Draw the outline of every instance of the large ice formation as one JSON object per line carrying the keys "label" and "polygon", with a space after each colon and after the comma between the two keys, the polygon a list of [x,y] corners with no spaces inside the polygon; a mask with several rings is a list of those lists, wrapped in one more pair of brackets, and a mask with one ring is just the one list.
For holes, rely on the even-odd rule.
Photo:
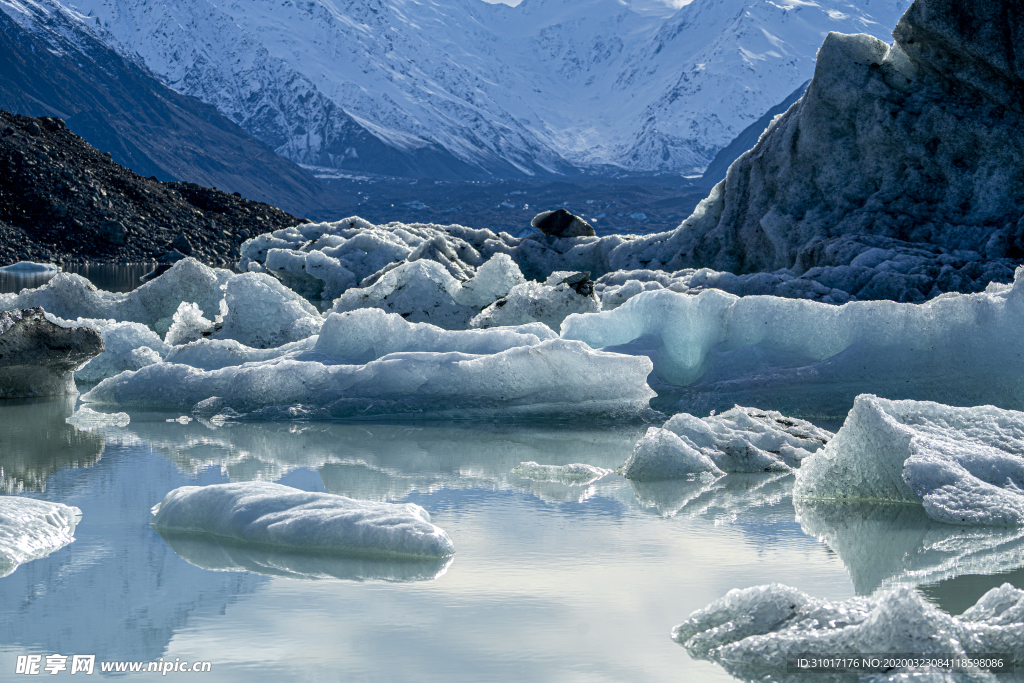
{"label": "large ice formation", "polygon": [[172,317],[172,322],[164,338],[164,342],[171,346],[183,345],[200,339],[207,333],[212,334],[215,322],[206,318],[197,304],[182,301]]}
{"label": "large ice formation", "polygon": [[163,531],[160,536],[176,554],[193,565],[212,571],[241,571],[306,580],[337,579],[355,581],[409,582],[431,580],[442,575],[454,559],[453,555],[442,557],[380,557],[349,556],[307,552],[239,543],[204,535]]}
{"label": "large ice formation", "polygon": [[797,518],[804,532],[817,538],[837,554],[845,567],[858,595],[870,595],[878,589],[934,584],[965,575],[976,577],[989,576],[999,584],[999,574],[1024,568],[1024,527],[994,528],[951,526],[928,518],[922,506],[899,503],[879,503],[806,500],[797,498],[794,502]]}
{"label": "large ice formation", "polygon": [[76,524],[82,513],[78,508],[52,502],[21,497],[0,496],[0,578],[9,575],[21,564],[44,556],[72,542]]}
{"label": "large ice formation", "polygon": [[[893,398],[927,399],[955,405],[995,404],[1007,408],[1024,408],[1024,385],[1014,380],[1024,357],[1024,339],[1020,321],[1024,319],[1024,270],[1020,270],[1014,284],[971,295],[946,295],[919,305],[883,301],[850,303],[840,306],[776,297],[738,297],[711,289],[694,296],[663,290],[640,293],[616,309],[588,315],[570,315],[562,324],[562,338],[582,340],[592,347],[616,351],[651,353],[659,379],[681,387],[679,409],[694,413],[740,405],[754,405],[792,415],[834,417],[845,415],[858,393],[875,393]],[[630,349],[643,342],[643,349]]]}
{"label": "large ice formation", "polygon": [[127,406],[192,409],[202,414],[232,412],[260,417],[367,417],[377,415],[478,415],[585,416],[634,415],[647,411],[647,403],[654,395],[645,382],[652,365],[647,358],[595,351],[580,342],[553,339],[531,346],[517,346],[497,353],[475,354],[456,352],[398,352],[359,365],[337,364],[337,359],[321,356],[319,360],[276,359],[206,371],[183,364],[160,363],[104,380],[82,398],[85,402]]}
{"label": "large ice formation", "polygon": [[641,481],[680,478],[700,472],[719,474],[726,472],[790,471],[804,459],[824,446],[833,434],[806,421],[786,417],[777,412],[736,406],[723,413],[702,418],[685,413],[675,415],[660,428],[650,427],[622,468],[622,474],[629,479]]}
{"label": "large ice formation", "polygon": [[[823,267],[875,265],[858,261],[889,261],[888,279],[927,296],[926,286],[948,280],[984,283],[985,259],[1019,258],[1024,251],[1024,164],[1024,118],[1020,110],[1021,69],[1013,52],[1022,22],[1016,0],[997,0],[983,4],[938,0],[916,0],[896,26],[893,46],[866,35],[828,34],[818,54],[815,75],[802,98],[772,122],[755,147],[736,160],[726,177],[676,231],[681,265],[701,265],[737,273],[792,268],[802,273]],[[911,265],[923,245],[935,248],[932,260]],[[942,251],[964,263],[958,266],[939,257]],[[897,266],[906,251],[909,270]],[[887,245],[872,243],[880,237],[892,241]]]}
{"label": "large ice formation", "polygon": [[281,485],[261,482],[250,482],[203,486],[186,486],[171,491],[154,507],[152,525],[162,531],[199,533],[242,542],[307,551],[364,555],[445,557],[454,553],[454,546],[445,531],[430,523],[430,516],[422,507],[411,503],[397,504],[355,500],[334,494],[307,492]]}
{"label": "large ice formation", "polygon": [[103,341],[99,333],[88,327],[64,327],[47,318],[43,310],[38,308],[0,311],[0,399],[59,395],[76,392],[73,373],[104,350]]}
{"label": "large ice formation", "polygon": [[[1024,592],[1007,583],[986,593],[975,605],[959,616],[952,616],[927,603],[919,593],[909,588],[901,588],[872,597],[835,601],[814,598],[797,589],[775,584],[732,590],[673,629],[672,635],[693,657],[717,661],[731,674],[743,680],[760,680],[769,675],[774,679],[786,675],[788,654],[830,656],[849,653],[870,654],[917,654],[972,655],[1004,654],[1018,663],[1024,662]],[[791,680],[804,680],[807,674],[795,674]]]}
{"label": "large ice formation", "polygon": [[61,273],[39,288],[22,290],[19,294],[0,294],[0,309],[8,309],[41,306],[50,314],[66,319],[84,318],[143,323],[163,336],[171,324],[174,314],[181,302],[195,302],[210,320],[220,313],[220,303],[224,296],[221,286],[233,277],[230,271],[208,268],[190,257],[178,262],[164,274],[128,293],[116,293],[99,290],[86,279],[74,274]]}
{"label": "large ice formation", "polygon": [[923,503],[927,515],[941,522],[965,525],[1024,525],[1024,413],[987,406],[958,408],[930,402],[885,400],[872,395],[860,395],[842,428],[823,451],[806,460],[798,474],[794,497],[837,500],[866,500]]}
{"label": "large ice formation", "polygon": [[581,463],[575,463],[564,465],[545,465],[530,461],[521,463],[510,471],[514,474],[527,479],[555,482],[576,486],[587,485],[611,473],[612,470]]}

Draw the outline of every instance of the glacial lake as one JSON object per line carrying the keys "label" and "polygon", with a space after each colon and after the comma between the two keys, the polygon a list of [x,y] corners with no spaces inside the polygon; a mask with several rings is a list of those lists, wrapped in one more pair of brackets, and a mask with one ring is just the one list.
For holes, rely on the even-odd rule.
{"label": "glacial lake", "polygon": [[[75,542],[0,579],[0,671],[14,673],[18,654],[95,654],[98,661],[211,661],[214,681],[734,681],[717,665],[693,659],[669,637],[671,628],[730,589],[780,581],[820,597],[842,599],[902,583],[921,585],[927,598],[956,613],[1005,580],[1024,587],[1022,531],[982,532],[931,523],[913,506],[872,506],[845,509],[794,507],[791,475],[730,475],[719,480],[633,484],[613,473],[586,487],[531,481],[509,473],[520,461],[617,467],[627,457],[644,426],[453,424],[226,423],[170,421],[179,415],[132,412],[128,427],[83,431],[64,423],[77,399],[0,401],[0,466],[4,493],[62,502],[83,510]],[[165,540],[149,526],[150,508],[177,486],[252,480],[275,481],[302,489],[422,505],[453,540],[457,551],[450,562],[398,562],[302,557],[179,537]]]}

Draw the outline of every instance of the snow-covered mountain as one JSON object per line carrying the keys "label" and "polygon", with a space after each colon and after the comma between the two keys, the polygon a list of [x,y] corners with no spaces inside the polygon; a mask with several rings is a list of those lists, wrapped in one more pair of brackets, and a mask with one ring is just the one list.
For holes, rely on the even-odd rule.
{"label": "snow-covered mountain", "polygon": [[466,0],[66,0],[102,27],[116,48],[136,56],[173,88],[207,102],[283,155],[306,166],[412,175],[545,174],[608,166],[637,171],[694,172],[704,167],[717,151],[812,75],[816,52],[828,31],[864,32],[886,39],[909,0],[696,0],[668,17],[638,12],[622,0],[525,0],[516,7]]}

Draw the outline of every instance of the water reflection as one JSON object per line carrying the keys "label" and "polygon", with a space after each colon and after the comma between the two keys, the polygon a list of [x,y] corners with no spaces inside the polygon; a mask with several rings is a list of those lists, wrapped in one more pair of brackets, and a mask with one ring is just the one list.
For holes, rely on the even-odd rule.
{"label": "water reflection", "polygon": [[739,514],[752,510],[771,511],[775,506],[791,496],[794,477],[789,473],[743,474],[738,473],[716,478],[706,475],[687,480],[678,480],[647,482],[630,482],[636,499],[641,506],[656,509],[660,515],[668,517],[684,512],[692,516],[706,515],[718,518],[725,516],[735,519]]}
{"label": "water reflection", "polygon": [[278,576],[301,579],[339,579],[353,581],[411,582],[436,579],[444,574],[454,557],[436,558],[396,558],[380,559],[330,556],[238,544],[216,538],[162,531],[160,535],[167,544],[179,557],[196,566],[210,571],[247,571],[270,576]]}
{"label": "water reflection", "polygon": [[[79,274],[89,280],[99,289],[114,292],[130,292],[142,284],[142,277],[153,269],[153,264],[72,264],[63,267],[63,272]],[[22,273],[0,272],[0,293],[17,293],[26,288],[35,288],[45,284],[59,271],[51,271],[42,273]]]}
{"label": "water reflection", "polygon": [[[990,588],[1000,585],[1007,580],[1001,573],[1012,572],[1024,566],[1024,528],[957,527],[940,523],[926,517],[922,506],[902,504],[844,503],[795,500],[797,517],[805,533],[815,536],[838,554],[848,571],[858,595],[868,595],[878,590],[908,585],[940,584],[925,593],[949,604],[950,579],[970,575],[991,576]],[[965,578],[960,585],[969,583]]]}
{"label": "water reflection", "polygon": [[35,399],[9,399],[0,401],[0,409],[3,417],[0,430],[0,493],[17,494],[23,491],[45,491],[47,476],[65,467],[88,467],[96,463],[102,455],[105,441],[102,435],[79,430],[65,423],[65,418],[73,413],[76,395],[57,398]]}

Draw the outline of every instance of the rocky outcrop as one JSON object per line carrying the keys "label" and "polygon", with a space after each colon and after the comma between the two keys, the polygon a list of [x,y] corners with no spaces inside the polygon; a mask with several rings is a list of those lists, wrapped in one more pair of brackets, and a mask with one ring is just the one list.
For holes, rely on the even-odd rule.
{"label": "rocky outcrop", "polygon": [[95,329],[84,327],[63,327],[47,320],[41,307],[27,309],[18,309],[0,312],[0,399],[60,395],[75,392],[73,372],[104,351],[103,339]]}
{"label": "rocky outcrop", "polygon": [[754,147],[732,164],[726,177],[681,226],[674,267],[703,266],[739,274],[788,268],[818,280],[824,269],[863,265],[856,260],[870,250],[893,265],[888,276],[887,297],[914,300],[938,293],[937,279],[970,282],[968,289],[986,286],[985,268],[1005,275],[1012,263],[1024,257],[1024,141],[1024,8],[1013,0],[967,3],[944,0],[916,0],[898,23],[893,46],[869,36],[830,33],[819,51],[815,74],[804,96],[773,122]]}
{"label": "rocky outcrop", "polygon": [[100,152],[68,129],[61,119],[23,117],[0,111],[0,266],[27,260],[47,261],[144,262],[187,246],[194,257],[211,265],[222,265],[237,254],[238,246],[250,236],[305,222],[275,207],[191,183],[165,182],[144,178],[112,161],[110,155]]}

